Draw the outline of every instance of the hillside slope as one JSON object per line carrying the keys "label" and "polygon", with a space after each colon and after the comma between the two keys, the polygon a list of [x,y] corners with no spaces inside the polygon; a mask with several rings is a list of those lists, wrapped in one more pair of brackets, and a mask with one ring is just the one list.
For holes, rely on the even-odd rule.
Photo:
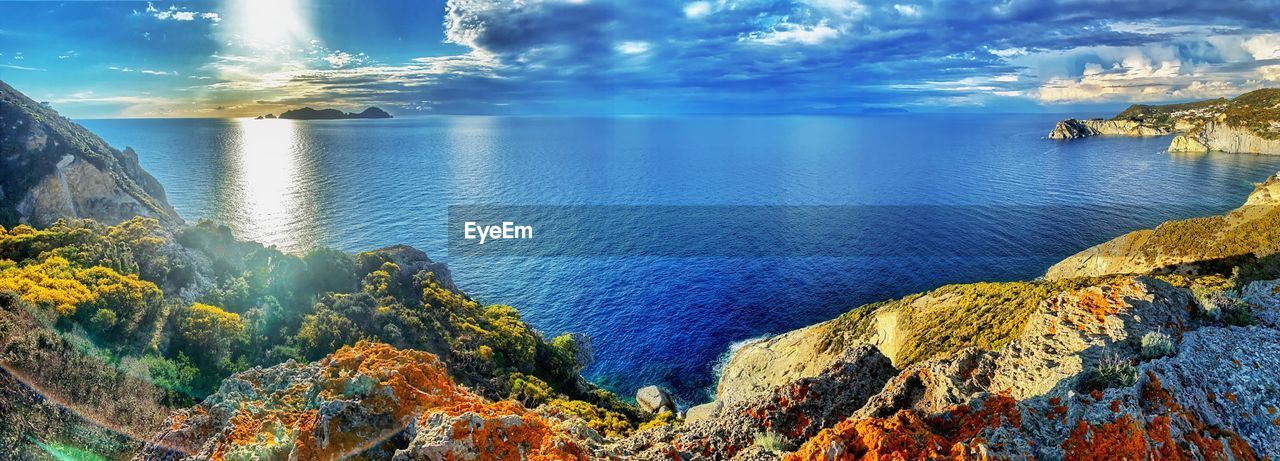
{"label": "hillside slope", "polygon": [[0,80],[0,192],[0,225],[11,226],[22,222],[42,227],[64,218],[90,218],[112,224],[137,216],[155,217],[167,223],[181,222],[176,213],[166,201],[164,190],[158,181],[140,167],[136,153],[127,148],[123,151],[112,148],[99,137],[64,117],[45,104],[37,103]]}

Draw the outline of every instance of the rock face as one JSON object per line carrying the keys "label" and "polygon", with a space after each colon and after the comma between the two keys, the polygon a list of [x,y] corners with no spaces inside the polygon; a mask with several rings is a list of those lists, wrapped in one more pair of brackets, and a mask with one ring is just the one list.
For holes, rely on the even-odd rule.
{"label": "rock face", "polygon": [[1222,122],[1209,122],[1174,138],[1168,150],[1172,152],[1182,152],[1193,153],[1214,151],[1232,153],[1263,154],[1280,155],[1280,138],[1270,139],[1262,136],[1246,128],[1234,127]]}
{"label": "rock face", "polygon": [[1273,459],[1280,450],[1280,433],[1274,421],[1277,393],[1266,390],[1280,379],[1276,368],[1278,331],[1265,328],[1213,328],[1186,333],[1175,356],[1139,364],[1134,384],[1086,394],[1055,392],[1019,401],[1002,392],[980,393],[967,402],[938,411],[926,408],[881,409],[878,416],[858,415],[818,434],[785,459],[791,460],[868,459],[891,455],[892,459],[968,458],[1005,459]]}
{"label": "rock face", "polygon": [[1168,222],[1162,224],[1155,229],[1135,231],[1082,251],[1050,267],[1044,276],[1048,279],[1063,279],[1073,277],[1147,273],[1154,271],[1177,272],[1194,271],[1197,264],[1243,257],[1260,257],[1274,254],[1280,247],[1280,234],[1274,231],[1280,218],[1280,174],[1258,185],[1248,198],[1243,206],[1225,215]]}
{"label": "rock face", "polygon": [[773,454],[756,450],[758,436],[769,434],[775,437],[784,449],[793,449],[825,428],[831,427],[853,414],[897,372],[886,358],[872,346],[853,349],[815,376],[796,380],[750,399],[723,405],[697,421],[688,421],[681,427],[665,426],[640,432],[618,444],[618,452],[634,459],[762,459],[773,459]]}
{"label": "rock face", "polygon": [[637,404],[641,411],[652,414],[667,412],[676,413],[676,407],[672,398],[668,392],[657,386],[652,385],[638,389],[636,395]]}
{"label": "rock face", "polygon": [[583,460],[590,454],[586,441],[596,436],[588,430],[524,408],[519,403],[508,401],[490,402],[453,383],[436,357],[424,352],[398,350],[388,345],[361,342],[308,365],[291,362],[269,368],[257,368],[229,377],[218,391],[198,406],[173,413],[166,422],[167,429],[152,439],[134,459],[139,460],[302,459],[325,460],[359,456],[369,459],[422,460],[461,459],[536,459]]}
{"label": "rock face", "polygon": [[162,186],[139,166],[137,154],[128,148],[122,151],[111,148],[100,138],[60,115],[47,106],[33,101],[6,84],[0,81],[0,213],[0,225],[31,224],[41,228],[63,218],[89,218],[112,224],[137,216],[155,217],[171,224],[182,221],[167,203]]}
{"label": "rock face", "polygon": [[[395,245],[363,253],[367,255],[376,255],[379,260],[385,260],[395,263],[400,269],[399,277],[406,281],[411,280],[415,274],[424,271],[434,274],[435,279],[443,288],[456,292],[460,292],[452,278],[451,273],[446,264],[430,259],[426,252],[407,245]],[[376,269],[376,267],[364,268],[368,270]]]}
{"label": "rock face", "polygon": [[[1111,277],[1081,289],[1065,291],[1041,303],[1017,339],[995,351],[972,348],[912,365],[885,381],[882,389],[843,419],[811,436],[781,437],[787,460],[888,459],[1264,459],[1280,453],[1280,394],[1274,390],[1280,379],[1279,331],[1272,322],[1280,308],[1276,294],[1280,281],[1253,282],[1241,295],[1259,317],[1259,325],[1233,328],[1195,313],[1200,308],[1189,290],[1147,277]],[[1087,378],[1105,362],[1132,364],[1130,380],[1095,389]],[[1156,331],[1169,334],[1176,346],[1171,356],[1150,358],[1140,355],[1139,339]],[[750,404],[733,402],[692,428],[712,427],[732,419],[733,410]],[[701,446],[686,427],[686,438],[676,438],[679,447]],[[832,373],[825,372],[798,382],[828,382]],[[730,454],[708,459],[734,459]]]}
{"label": "rock face", "polygon": [[1109,120],[1084,120],[1070,119],[1059,122],[1049,134],[1050,139],[1075,139],[1099,135],[1149,136],[1182,133],[1171,141],[1168,151],[1182,153],[1219,152],[1280,155],[1280,89],[1260,89],[1243,94],[1231,100],[1219,99],[1180,104],[1154,106],[1134,105]]}
{"label": "rock face", "polygon": [[1137,121],[1127,120],[1110,120],[1092,119],[1086,120],[1068,119],[1059,122],[1047,137],[1051,139],[1065,140],[1082,138],[1099,135],[1140,136],[1160,136],[1172,133],[1168,127],[1145,124]]}

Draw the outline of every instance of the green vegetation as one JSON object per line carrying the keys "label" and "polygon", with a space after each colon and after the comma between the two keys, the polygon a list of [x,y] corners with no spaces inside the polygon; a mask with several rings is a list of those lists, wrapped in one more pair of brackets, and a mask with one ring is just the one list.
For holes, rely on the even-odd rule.
{"label": "green vegetation", "polygon": [[577,417],[585,421],[589,427],[598,433],[610,437],[618,437],[628,435],[635,427],[629,417],[620,412],[608,410],[585,401],[560,399],[556,398],[547,402],[545,408],[548,412],[566,417]]}
{"label": "green vegetation", "polygon": [[1103,358],[1093,369],[1088,371],[1082,378],[1080,384],[1081,390],[1086,392],[1101,391],[1106,389],[1131,386],[1137,381],[1137,369],[1127,360],[1121,358],[1117,355],[1112,355]]}
{"label": "green vegetation", "polygon": [[982,283],[947,285],[927,293],[911,295],[897,300],[867,305],[846,313],[837,319],[833,330],[838,336],[832,339],[836,345],[851,344],[853,340],[864,341],[875,332],[875,313],[893,310],[898,312],[897,329],[902,332],[896,361],[901,365],[907,365],[941,355],[953,353],[967,347],[994,349],[1001,347],[1020,335],[1028,318],[1041,302],[1065,291],[1077,289],[1098,283],[1099,279],[1080,278],[1048,281]]}
{"label": "green vegetation", "polygon": [[1280,246],[1280,207],[1267,207],[1258,214],[1247,219],[1238,212],[1232,215],[1197,218],[1163,223],[1151,231],[1144,231],[1150,236],[1141,246],[1138,254],[1152,261],[1157,261],[1161,258],[1193,258],[1197,260],[1221,259],[1249,255],[1263,256],[1274,253]]}
{"label": "green vegetation", "polygon": [[785,451],[784,442],[783,438],[777,433],[771,431],[769,432],[756,433],[754,437],[754,445],[761,448],[766,451],[773,453],[781,453]]}
{"label": "green vegetation", "polygon": [[0,293],[13,293],[15,300],[49,320],[47,330],[72,340],[83,357],[110,367],[126,366],[163,390],[160,401],[186,405],[214,391],[228,375],[255,366],[269,366],[289,359],[312,361],[363,339],[431,352],[444,358],[456,380],[493,399],[513,396],[531,406],[546,404],[581,415],[602,432],[625,433],[644,420],[633,407],[581,380],[578,346],[568,334],[548,341],[523,322],[515,307],[481,304],[453,289],[428,270],[411,269],[427,263],[390,250],[351,255],[323,248],[298,256],[234,238],[228,228],[203,221],[194,226],[167,229],[154,219],[136,218],[112,227],[91,221],[61,222],[41,230],[23,226],[0,230]]}
{"label": "green vegetation", "polygon": [[1128,120],[1146,123],[1151,125],[1172,127],[1175,121],[1175,114],[1180,115],[1196,111],[1214,111],[1219,110],[1229,102],[1225,97],[1217,99],[1178,104],[1158,105],[1148,105],[1134,104],[1115,116],[1111,120]]}
{"label": "green vegetation", "polygon": [[1141,339],[1141,356],[1145,359],[1152,359],[1174,355],[1176,351],[1172,338],[1167,334],[1160,331],[1156,331],[1145,334]]}
{"label": "green vegetation", "polygon": [[1252,91],[1241,95],[1233,99],[1223,110],[1224,121],[1229,125],[1247,129],[1266,139],[1280,139],[1280,89],[1271,88]]}

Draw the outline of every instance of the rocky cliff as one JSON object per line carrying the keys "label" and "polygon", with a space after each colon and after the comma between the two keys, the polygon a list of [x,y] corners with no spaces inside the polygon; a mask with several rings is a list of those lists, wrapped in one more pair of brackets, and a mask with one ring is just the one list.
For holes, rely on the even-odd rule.
{"label": "rocky cliff", "polygon": [[1266,154],[1280,154],[1280,137],[1267,138],[1263,135],[1243,127],[1233,126],[1226,122],[1212,121],[1191,130],[1174,138],[1168,148],[1169,152],[1182,152],[1193,153],[1215,151],[1233,153]]}
{"label": "rocky cliff", "polygon": [[1172,133],[1172,127],[1149,124],[1131,120],[1110,120],[1092,119],[1086,120],[1068,119],[1059,122],[1049,134],[1048,138],[1063,140],[1081,138],[1100,135],[1137,136],[1160,136]]}
{"label": "rocky cliff", "polygon": [[1100,135],[1153,136],[1181,133],[1172,140],[1168,150],[1172,152],[1221,152],[1280,155],[1280,89],[1260,89],[1243,94],[1233,99],[1219,99],[1172,105],[1134,105],[1109,120],[1096,119],[1090,120],[1067,119],[1059,122],[1048,135],[1050,139],[1068,140]]}
{"label": "rocky cliff", "polygon": [[[1280,195],[1280,174],[1259,185],[1241,208],[1223,216],[1171,222],[1086,251],[1055,266],[1045,280],[948,286],[926,293],[857,308],[833,320],[742,346],[730,357],[719,382],[716,402],[690,410],[688,429],[738,417],[749,402],[773,399],[793,405],[805,398],[778,398],[777,392],[797,382],[825,379],[827,369],[861,348],[873,346],[900,370],[850,416],[803,441],[783,435],[769,440],[770,453],[748,450],[714,459],[1264,459],[1280,456],[1280,373],[1270,368],[1280,364],[1280,264],[1273,255],[1280,249],[1280,221],[1272,212]],[[699,451],[692,439],[685,441],[667,455],[686,456]]]}
{"label": "rocky cliff", "polygon": [[127,148],[121,151],[108,146],[102,139],[62,116],[45,104],[36,102],[0,81],[0,225],[10,226],[20,223],[44,226],[63,218],[87,218],[114,223],[140,215],[158,218],[169,223],[181,221],[168,204],[161,184],[139,167],[137,154]]}
{"label": "rocky cliff", "polygon": [[1269,257],[1280,250],[1280,175],[1270,178],[1256,187],[1242,206],[1225,215],[1166,222],[1153,229],[1134,231],[1071,256],[1049,268],[1044,277],[1051,279],[1118,274],[1138,274],[1156,271],[1167,272],[1196,272],[1199,266],[1216,263],[1223,264]]}

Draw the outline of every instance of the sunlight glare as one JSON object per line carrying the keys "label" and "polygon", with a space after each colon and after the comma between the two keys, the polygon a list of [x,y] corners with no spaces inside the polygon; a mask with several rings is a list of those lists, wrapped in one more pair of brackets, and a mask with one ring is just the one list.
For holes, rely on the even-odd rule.
{"label": "sunlight glare", "polygon": [[242,209],[234,215],[244,217],[237,226],[242,238],[287,248],[292,248],[297,241],[291,230],[299,212],[299,193],[297,185],[297,161],[295,157],[298,152],[295,122],[290,120],[262,120],[238,119],[237,123],[239,132],[239,145],[236,153],[239,163],[238,206]]}

